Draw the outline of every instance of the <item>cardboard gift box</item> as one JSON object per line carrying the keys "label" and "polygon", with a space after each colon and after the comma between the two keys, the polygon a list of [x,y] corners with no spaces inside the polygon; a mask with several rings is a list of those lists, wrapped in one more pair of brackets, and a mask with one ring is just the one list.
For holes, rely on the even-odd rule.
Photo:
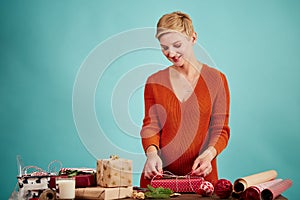
{"label": "cardboard gift box", "polygon": [[169,188],[174,192],[185,193],[196,192],[197,190],[204,181],[205,180],[201,177],[194,178],[188,177],[184,178],[179,178],[161,179],[153,179],[151,182],[151,186],[152,186],[156,188],[158,187]]}
{"label": "cardboard gift box", "polygon": [[109,158],[111,159],[107,159],[99,160],[97,162],[97,184],[98,186],[107,187],[117,187],[132,186],[132,162],[133,161],[119,158]]}
{"label": "cardboard gift box", "polygon": [[75,198],[78,199],[100,200],[104,200],[119,199],[130,197],[132,196],[133,188],[131,187],[120,187],[110,188],[98,187],[100,186],[96,187],[80,188],[75,189]]}

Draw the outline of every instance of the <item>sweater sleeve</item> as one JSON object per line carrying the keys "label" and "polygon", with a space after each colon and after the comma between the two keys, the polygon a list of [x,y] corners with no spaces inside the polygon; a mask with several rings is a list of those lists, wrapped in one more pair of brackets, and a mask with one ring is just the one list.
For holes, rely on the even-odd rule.
{"label": "sweater sleeve", "polygon": [[209,146],[213,146],[216,150],[219,155],[222,151],[227,145],[230,135],[229,120],[230,98],[229,88],[228,85],[227,80],[224,74],[220,73],[221,75],[221,79],[218,89],[217,87],[216,95],[213,102],[212,113],[210,122],[209,135],[210,135]]}
{"label": "sweater sleeve", "polygon": [[150,145],[154,145],[158,150],[160,146],[159,144],[160,140],[160,135],[161,125],[158,114],[159,112],[160,106],[156,104],[155,99],[154,93],[155,85],[153,82],[152,84],[149,77],[145,86],[144,92],[144,96],[145,116],[144,116],[142,128],[140,133],[142,140],[142,144],[145,151]]}

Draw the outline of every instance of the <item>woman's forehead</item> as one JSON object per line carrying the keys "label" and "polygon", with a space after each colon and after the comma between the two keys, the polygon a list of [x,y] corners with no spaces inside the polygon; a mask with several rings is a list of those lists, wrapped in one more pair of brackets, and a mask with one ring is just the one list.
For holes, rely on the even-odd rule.
{"label": "woman's forehead", "polygon": [[181,42],[187,41],[187,36],[181,33],[177,32],[167,32],[169,33],[164,33],[164,34],[160,36],[159,40],[160,44],[165,45],[174,44],[172,43]]}

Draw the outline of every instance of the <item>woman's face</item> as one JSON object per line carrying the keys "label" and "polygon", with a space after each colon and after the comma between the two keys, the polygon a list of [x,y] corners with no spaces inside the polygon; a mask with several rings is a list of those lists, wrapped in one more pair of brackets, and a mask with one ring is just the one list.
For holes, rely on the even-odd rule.
{"label": "woman's face", "polygon": [[193,45],[195,41],[196,38],[193,38],[189,39],[183,34],[175,32],[170,32],[162,35],[159,39],[163,54],[167,57],[168,60],[172,62],[174,66],[179,66],[177,67],[183,66],[186,61],[187,63],[193,54]]}

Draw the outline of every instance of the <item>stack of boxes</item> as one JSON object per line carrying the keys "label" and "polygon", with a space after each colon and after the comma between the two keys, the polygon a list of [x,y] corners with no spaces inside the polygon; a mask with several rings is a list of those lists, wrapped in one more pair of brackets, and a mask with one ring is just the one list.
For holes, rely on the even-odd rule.
{"label": "stack of boxes", "polygon": [[116,157],[112,155],[110,159],[97,160],[97,170],[96,175],[97,185],[96,187],[76,188],[75,192],[76,198],[83,199],[102,199],[100,200],[119,199],[129,197],[131,197],[133,189],[132,188],[132,161]]}

